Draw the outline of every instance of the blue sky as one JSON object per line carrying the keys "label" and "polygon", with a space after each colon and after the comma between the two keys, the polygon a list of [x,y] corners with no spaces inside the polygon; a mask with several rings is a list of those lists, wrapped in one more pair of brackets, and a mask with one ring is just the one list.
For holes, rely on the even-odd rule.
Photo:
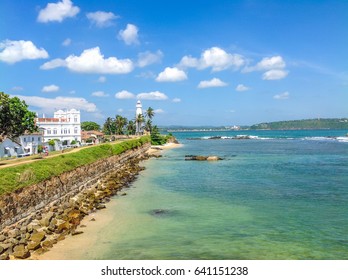
{"label": "blue sky", "polygon": [[1,91],[24,99],[33,111],[50,116],[55,109],[68,108],[81,109],[83,122],[89,120],[103,124],[106,118],[120,114],[130,119],[134,118],[136,101],[140,98],[145,108],[150,106],[156,110],[155,123],[159,125],[248,125],[260,122],[309,118],[348,117],[348,1],[302,1],[220,0],[208,1],[178,0],[174,1],[146,0],[142,1],[130,0],[109,1],[55,0],[2,0],[0,4],[0,77]]}

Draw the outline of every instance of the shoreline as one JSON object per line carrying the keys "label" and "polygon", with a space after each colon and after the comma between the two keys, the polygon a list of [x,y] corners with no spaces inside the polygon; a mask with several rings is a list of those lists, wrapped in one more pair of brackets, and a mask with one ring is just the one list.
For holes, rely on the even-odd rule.
{"label": "shoreline", "polygon": [[[40,254],[35,253],[28,259],[35,260],[75,260],[79,259],[77,255],[71,254],[71,251],[79,252],[79,248],[84,248],[89,247],[98,241],[99,232],[105,227],[109,226],[110,223],[114,214],[111,210],[115,204],[119,203],[118,199],[114,199],[117,197],[120,198],[126,194],[126,189],[122,189],[119,195],[115,196],[106,204],[107,208],[99,210],[85,217],[81,220],[81,224],[77,227],[76,231],[83,231],[83,233],[78,235],[69,235],[65,236],[65,239],[60,241],[47,251]],[[167,150],[183,147],[183,144],[171,143],[166,143],[168,144],[157,146],[151,146],[145,153],[150,157],[159,157]],[[65,249],[70,249],[69,252]]]}

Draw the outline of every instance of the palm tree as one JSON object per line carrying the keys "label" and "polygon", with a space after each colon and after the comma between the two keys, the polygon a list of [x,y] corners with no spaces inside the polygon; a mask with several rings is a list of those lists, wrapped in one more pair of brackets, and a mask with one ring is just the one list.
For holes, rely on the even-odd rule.
{"label": "palm tree", "polygon": [[149,107],[146,111],[146,114],[149,119],[152,120],[153,116],[154,118],[155,113],[153,108]]}
{"label": "palm tree", "polygon": [[151,119],[148,119],[145,124],[144,129],[149,132],[150,132],[151,135],[152,129],[152,123]]}
{"label": "palm tree", "polygon": [[136,130],[136,126],[134,121],[132,120],[130,120],[127,125],[126,129],[128,134],[133,135],[135,134]]}
{"label": "palm tree", "polygon": [[105,134],[110,135],[115,134],[115,127],[114,120],[112,118],[108,117],[105,122],[103,126],[103,130]]}
{"label": "palm tree", "polygon": [[123,132],[124,127],[127,123],[127,119],[119,115],[117,115],[115,119],[116,134],[121,135],[125,134]]}

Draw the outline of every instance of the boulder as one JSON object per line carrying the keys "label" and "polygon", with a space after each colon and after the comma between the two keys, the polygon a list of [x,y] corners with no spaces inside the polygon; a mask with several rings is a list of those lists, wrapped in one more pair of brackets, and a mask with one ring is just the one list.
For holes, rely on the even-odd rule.
{"label": "boulder", "polygon": [[13,256],[16,258],[22,259],[26,259],[26,258],[30,257],[30,252],[26,249],[24,245],[21,244],[21,245],[16,246],[14,249]]}
{"label": "boulder", "polygon": [[29,242],[27,246],[27,249],[30,250],[36,250],[41,247],[41,243],[40,242],[32,241],[33,242]]}
{"label": "boulder", "polygon": [[31,236],[30,240],[34,242],[40,242],[45,239],[45,233],[43,232],[36,232],[38,233],[33,233]]}
{"label": "boulder", "polygon": [[6,238],[4,235],[0,235],[0,242],[2,242],[7,239]]}
{"label": "boulder", "polygon": [[214,161],[221,160],[223,159],[217,156],[209,156],[193,155],[185,155],[185,160],[189,160],[204,161]]}

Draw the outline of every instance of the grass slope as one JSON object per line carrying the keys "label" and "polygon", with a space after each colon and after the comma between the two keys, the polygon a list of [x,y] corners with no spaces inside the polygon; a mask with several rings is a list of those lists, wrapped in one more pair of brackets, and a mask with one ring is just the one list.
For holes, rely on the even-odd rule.
{"label": "grass slope", "polygon": [[145,136],[138,139],[134,139],[115,144],[103,144],[85,149],[83,149],[75,153],[61,155],[53,158],[49,158],[31,163],[0,169],[0,195],[11,192],[24,187],[29,186],[71,170],[84,165],[89,164],[101,159],[120,154],[130,149],[138,147],[151,140]]}

